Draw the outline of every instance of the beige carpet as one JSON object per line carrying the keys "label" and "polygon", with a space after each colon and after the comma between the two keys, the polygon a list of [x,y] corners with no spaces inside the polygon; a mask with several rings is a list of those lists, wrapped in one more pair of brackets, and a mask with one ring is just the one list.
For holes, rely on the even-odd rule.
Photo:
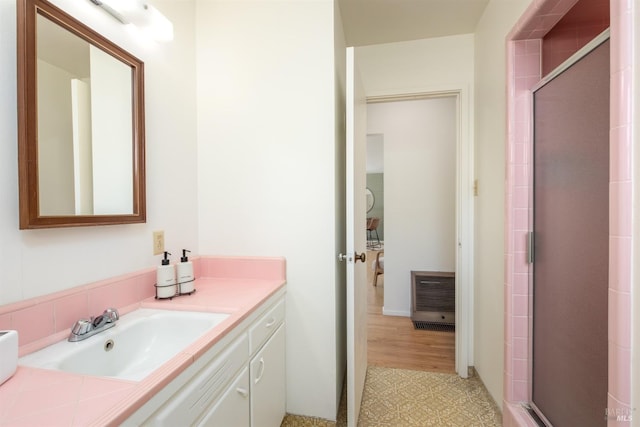
{"label": "beige carpet", "polygon": [[[453,374],[436,373],[370,366],[368,370],[358,426],[367,427],[417,427],[434,426],[441,427],[501,426],[501,415],[497,407],[481,382],[477,377],[463,379]],[[282,427],[299,427],[316,426],[320,427],[339,426],[346,426],[346,412],[343,397],[337,423],[320,419],[288,415],[282,423]]]}

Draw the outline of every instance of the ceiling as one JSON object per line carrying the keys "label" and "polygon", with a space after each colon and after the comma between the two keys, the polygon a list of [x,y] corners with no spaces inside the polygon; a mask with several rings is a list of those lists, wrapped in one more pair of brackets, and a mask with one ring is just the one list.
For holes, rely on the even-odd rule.
{"label": "ceiling", "polygon": [[338,0],[342,18],[347,46],[361,46],[447,36],[459,34],[473,33],[477,24],[489,0]]}

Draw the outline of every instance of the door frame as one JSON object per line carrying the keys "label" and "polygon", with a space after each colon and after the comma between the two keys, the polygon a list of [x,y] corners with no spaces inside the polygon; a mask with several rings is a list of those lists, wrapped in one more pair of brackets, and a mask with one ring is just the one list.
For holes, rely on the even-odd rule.
{"label": "door frame", "polygon": [[455,370],[460,377],[465,378],[470,376],[469,368],[473,366],[473,331],[474,289],[473,285],[474,253],[474,198],[475,194],[473,124],[471,120],[473,107],[470,87],[464,83],[460,85],[431,87],[412,92],[390,92],[367,96],[367,103],[375,103],[447,97],[456,97],[457,126],[456,133],[456,227],[456,316],[455,351]]}

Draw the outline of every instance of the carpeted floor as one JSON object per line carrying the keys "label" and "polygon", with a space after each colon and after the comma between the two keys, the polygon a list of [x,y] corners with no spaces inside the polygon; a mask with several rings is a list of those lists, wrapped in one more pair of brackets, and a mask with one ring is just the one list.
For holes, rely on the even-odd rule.
{"label": "carpeted floor", "polygon": [[[369,366],[367,373],[358,426],[367,427],[422,427],[431,426],[442,427],[501,426],[501,415],[497,407],[481,382],[477,377],[463,379],[454,374],[449,374]],[[288,415],[282,423],[282,427],[307,427],[314,426],[321,427],[346,426],[346,415],[345,400],[343,395],[337,423],[320,419]]]}

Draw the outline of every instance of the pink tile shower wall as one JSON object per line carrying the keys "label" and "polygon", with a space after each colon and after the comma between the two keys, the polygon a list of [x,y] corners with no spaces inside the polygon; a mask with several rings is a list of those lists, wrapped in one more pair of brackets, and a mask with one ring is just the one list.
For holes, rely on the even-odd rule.
{"label": "pink tile shower wall", "polygon": [[507,160],[507,178],[509,183],[506,201],[506,215],[508,227],[512,232],[506,233],[507,263],[505,282],[507,290],[505,296],[506,305],[505,316],[507,339],[505,343],[505,398],[511,401],[527,401],[528,389],[529,306],[529,266],[526,261],[526,239],[530,226],[529,222],[531,205],[529,200],[530,188],[531,146],[530,114],[531,96],[530,88],[540,80],[541,41],[537,40],[518,40],[509,44],[511,63],[508,76],[513,83],[509,90],[509,99],[513,101],[509,106],[509,140],[514,142],[508,145]]}
{"label": "pink tile shower wall", "polygon": [[[610,118],[611,122],[610,139],[611,146],[610,181],[610,251],[609,296],[609,381],[608,408],[630,408],[631,404],[631,262],[632,228],[631,224],[632,198],[632,180],[631,169],[632,147],[632,123],[631,114],[633,63],[632,0],[611,0],[611,109]],[[609,419],[609,426],[621,424]]]}
{"label": "pink tile shower wall", "polygon": [[580,0],[544,37],[542,45],[542,65],[543,75],[546,75],[598,35],[608,28],[610,21],[609,0]]}
{"label": "pink tile shower wall", "polygon": [[[507,52],[508,122],[505,244],[505,319],[504,426],[533,425],[517,404],[530,400],[529,343],[529,267],[524,261],[523,249],[532,206],[530,199],[531,115],[530,90],[540,78],[542,49],[540,40],[575,4],[577,0],[535,0],[508,36]],[[631,6],[633,0],[611,0],[611,52],[610,211],[609,300],[609,365],[608,408],[630,409],[631,399],[631,333],[630,329],[631,321],[631,154],[632,140],[631,103],[633,67],[632,56],[633,43]],[[609,419],[608,426],[624,425],[613,419]]]}

